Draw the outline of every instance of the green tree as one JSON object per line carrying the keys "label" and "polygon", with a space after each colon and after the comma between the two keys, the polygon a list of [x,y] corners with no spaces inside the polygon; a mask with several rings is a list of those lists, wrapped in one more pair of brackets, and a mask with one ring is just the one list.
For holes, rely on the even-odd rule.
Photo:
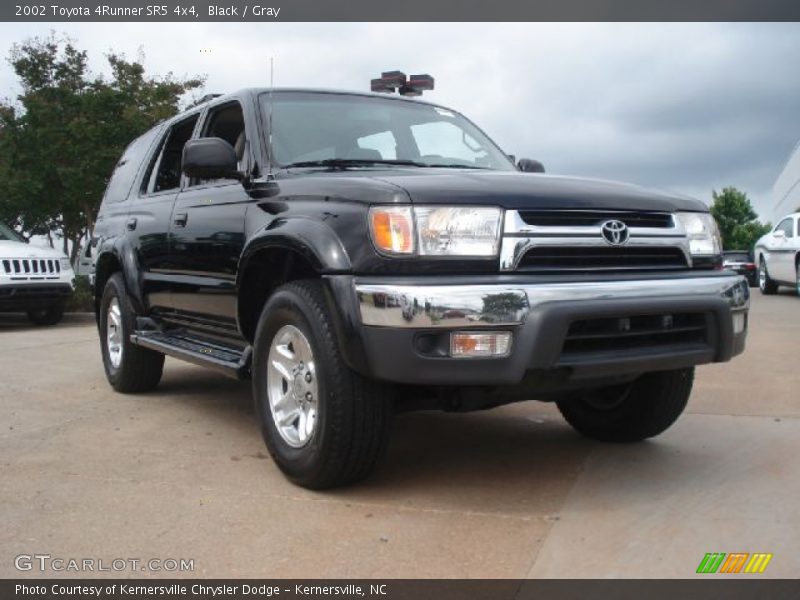
{"label": "green tree", "polygon": [[751,250],[757,240],[771,229],[770,224],[763,224],[757,220],[757,216],[747,195],[734,187],[726,187],[720,192],[712,191],[713,200],[710,210],[719,227],[724,250]]}
{"label": "green tree", "polygon": [[111,69],[111,78],[92,74],[87,67],[87,52],[77,49],[72,40],[57,38],[54,34],[47,38],[34,38],[12,47],[9,60],[23,90],[15,101],[0,102],[0,218],[13,224],[27,236],[38,234],[61,237],[64,250],[74,262],[81,241],[92,229],[107,181],[125,146],[156,123],[176,113],[185,94],[203,86],[201,77],[178,79],[170,73],[163,77],[146,76],[141,55],[129,62],[124,55],[111,53],[106,57]]}

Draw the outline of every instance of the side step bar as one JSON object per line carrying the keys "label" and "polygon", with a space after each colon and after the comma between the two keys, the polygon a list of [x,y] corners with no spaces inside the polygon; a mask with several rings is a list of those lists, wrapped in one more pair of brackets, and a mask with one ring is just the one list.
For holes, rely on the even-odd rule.
{"label": "side step bar", "polygon": [[250,360],[251,350],[250,345],[243,350],[223,345],[206,339],[188,335],[182,331],[175,332],[147,331],[138,331],[130,336],[131,342],[135,345],[150,349],[197,365],[207,367],[237,379],[247,379],[250,375]]}

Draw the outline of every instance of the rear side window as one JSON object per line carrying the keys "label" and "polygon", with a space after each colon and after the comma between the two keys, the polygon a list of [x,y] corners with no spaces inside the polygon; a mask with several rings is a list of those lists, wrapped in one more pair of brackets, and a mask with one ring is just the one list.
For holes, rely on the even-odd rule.
{"label": "rear side window", "polygon": [[161,127],[155,127],[135,140],[125,149],[110,178],[104,197],[104,201],[111,202],[120,202],[127,198],[140,167],[155,139]]}
{"label": "rear side window", "polygon": [[196,113],[190,117],[172,125],[167,132],[152,159],[142,183],[141,193],[156,193],[180,188],[182,151],[185,144],[191,137],[200,114]]}

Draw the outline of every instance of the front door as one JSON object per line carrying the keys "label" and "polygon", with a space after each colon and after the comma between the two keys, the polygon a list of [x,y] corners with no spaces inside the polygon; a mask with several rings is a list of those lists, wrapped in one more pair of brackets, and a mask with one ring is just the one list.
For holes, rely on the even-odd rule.
{"label": "front door", "polygon": [[[236,275],[238,262],[245,243],[244,229],[245,213],[251,199],[240,182],[232,179],[218,180],[188,180],[178,196],[173,209],[171,223],[171,252],[173,264],[170,286],[175,317],[190,327],[234,335],[236,331]],[[250,163],[248,137],[252,131],[245,127],[245,116],[240,102],[233,101],[208,109],[199,137],[219,137],[229,142],[236,151],[241,171],[247,171]]]}
{"label": "front door", "polygon": [[[795,233],[794,219],[788,216],[778,224],[767,244],[770,254],[768,266],[770,277],[784,283],[795,283],[795,268],[794,259],[798,239]],[[775,232],[782,232],[782,235],[775,236]]]}

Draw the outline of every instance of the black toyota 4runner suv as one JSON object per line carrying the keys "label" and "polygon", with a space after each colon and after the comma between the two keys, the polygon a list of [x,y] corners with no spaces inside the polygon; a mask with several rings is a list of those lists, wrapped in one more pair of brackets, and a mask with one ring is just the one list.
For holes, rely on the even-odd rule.
{"label": "black toyota 4runner suv", "polygon": [[546,175],[534,160],[516,163],[476,126],[455,110],[399,96],[292,89],[251,89],[210,100],[160,124],[130,144],[113,173],[96,224],[94,247],[96,308],[105,373],[114,389],[125,393],[149,391],[159,383],[166,354],[240,378],[251,378],[256,411],[267,447],[279,467],[294,483],[319,489],[354,481],[372,472],[386,446],[393,412],[415,409],[476,410],[527,399],[554,401],[570,425],[587,437],[627,443],[658,435],[670,426],[687,405],[696,364],[726,361],[744,349],[750,293],[744,278],[723,270],[717,225],[699,201],[625,184]]}

